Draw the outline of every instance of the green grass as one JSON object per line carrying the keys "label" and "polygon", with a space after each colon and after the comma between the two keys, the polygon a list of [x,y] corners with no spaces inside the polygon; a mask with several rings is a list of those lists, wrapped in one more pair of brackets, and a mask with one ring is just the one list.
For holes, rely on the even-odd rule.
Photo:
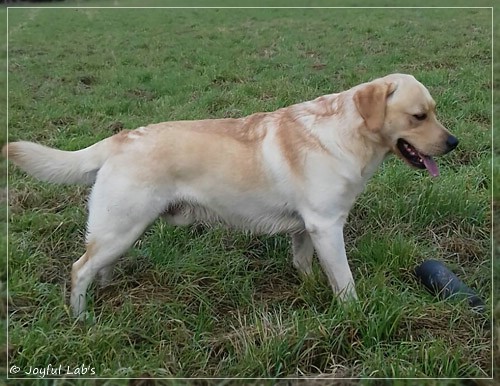
{"label": "green grass", "polygon": [[67,307],[71,264],[82,254],[88,188],[64,187],[41,183],[10,167],[9,262],[9,363],[20,367],[91,364],[99,377],[286,377],[290,376],[379,377],[491,377],[491,332],[464,304],[440,301],[427,293],[412,275],[413,268],[426,258],[442,259],[491,305],[491,10],[487,9],[246,9],[85,10],[9,9],[9,140],[31,140],[66,149],[80,149],[123,128],[131,129],[149,123],[170,120],[242,116],[257,111],[267,111],[337,91],[391,72],[410,72],[427,85],[436,100],[440,119],[462,140],[457,150],[439,159],[442,177],[434,180],[392,158],[383,165],[355,205],[345,229],[347,249],[361,302],[343,307],[336,302],[317,262],[312,279],[302,280],[292,266],[289,241],[285,236],[259,237],[218,228],[172,228],[159,221],[154,224],[120,263],[111,286],[105,289],[92,288],[89,307],[95,322],[75,324]]}

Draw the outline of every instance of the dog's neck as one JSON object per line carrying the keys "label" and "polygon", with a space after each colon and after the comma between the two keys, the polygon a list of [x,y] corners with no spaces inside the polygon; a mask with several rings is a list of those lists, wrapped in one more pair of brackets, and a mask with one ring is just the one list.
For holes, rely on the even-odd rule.
{"label": "dog's neck", "polygon": [[352,97],[345,92],[340,94],[329,94],[310,101],[291,106],[296,122],[300,123],[304,128],[317,138],[330,153],[332,157],[337,158],[343,162],[351,160],[351,167],[359,178],[366,180],[370,178],[390,152],[390,148],[384,143],[379,141],[377,136],[368,132],[363,119],[360,115],[357,122],[345,122],[345,116],[353,117],[357,115],[356,107],[352,101]]}

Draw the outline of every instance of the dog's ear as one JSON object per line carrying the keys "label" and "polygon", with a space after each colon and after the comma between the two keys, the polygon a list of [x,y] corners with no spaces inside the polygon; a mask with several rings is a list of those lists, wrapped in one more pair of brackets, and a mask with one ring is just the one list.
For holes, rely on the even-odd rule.
{"label": "dog's ear", "polygon": [[368,84],[355,93],[353,98],[357,109],[364,121],[366,126],[369,130],[376,131],[381,129],[384,122],[387,98],[396,90],[396,83],[376,82],[368,83]]}

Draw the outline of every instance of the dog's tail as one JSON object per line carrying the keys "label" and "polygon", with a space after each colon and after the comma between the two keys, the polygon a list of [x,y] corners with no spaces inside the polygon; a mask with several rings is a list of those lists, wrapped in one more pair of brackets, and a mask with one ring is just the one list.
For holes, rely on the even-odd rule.
{"label": "dog's tail", "polygon": [[68,184],[83,184],[90,185],[94,183],[97,173],[111,153],[111,145],[110,140],[106,139],[82,150],[74,151],[64,151],[51,148],[34,143],[24,141],[8,143],[3,147],[2,152],[3,156],[18,166],[27,173],[41,180],[55,183]]}

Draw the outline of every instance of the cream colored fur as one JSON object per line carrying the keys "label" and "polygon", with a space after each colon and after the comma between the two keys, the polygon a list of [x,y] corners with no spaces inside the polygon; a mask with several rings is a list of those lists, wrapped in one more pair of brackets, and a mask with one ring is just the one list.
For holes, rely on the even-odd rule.
{"label": "cream colored fur", "polygon": [[[327,95],[272,112],[254,114],[245,118],[170,122],[149,125],[132,131],[124,131],[80,151],[70,152],[52,149],[29,142],[15,142],[4,146],[3,153],[23,170],[44,181],[73,184],[78,183],[93,185],[89,201],[89,212],[85,254],[73,265],[71,303],[75,316],[83,316],[87,287],[98,274],[102,284],[106,283],[118,258],[128,249],[151,223],[161,215],[174,225],[187,225],[197,221],[215,222],[260,233],[291,233],[294,265],[305,274],[310,273],[314,249],[334,291],[342,299],[357,297],[344,246],[343,227],[351,207],[367,181],[388,154],[394,153],[403,158],[396,145],[398,139],[405,139],[421,152],[429,156],[443,154],[451,149],[447,144],[451,134],[436,120],[434,110],[435,104],[426,88],[409,75],[394,74],[355,87],[341,93]],[[415,120],[414,115],[426,113],[426,120]]]}

